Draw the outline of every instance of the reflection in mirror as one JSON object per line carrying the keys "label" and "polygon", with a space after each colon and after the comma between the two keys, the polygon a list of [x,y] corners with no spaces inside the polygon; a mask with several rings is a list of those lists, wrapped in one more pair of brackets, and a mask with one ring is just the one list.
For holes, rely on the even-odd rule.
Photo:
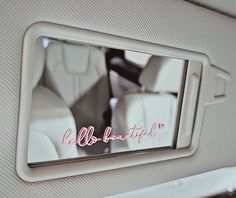
{"label": "reflection in mirror", "polygon": [[31,120],[29,126],[28,159],[29,164],[76,158],[106,155],[115,153],[167,147],[173,147],[178,119],[178,109],[181,102],[184,74],[186,69],[185,60],[162,57],[133,51],[121,50],[98,46],[93,46],[85,44],[78,44],[46,38],[39,38],[37,42],[32,88]]}

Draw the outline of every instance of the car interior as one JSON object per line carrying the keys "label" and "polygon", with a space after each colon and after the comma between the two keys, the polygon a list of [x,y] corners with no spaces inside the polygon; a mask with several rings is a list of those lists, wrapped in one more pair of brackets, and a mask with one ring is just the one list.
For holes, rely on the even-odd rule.
{"label": "car interior", "polygon": [[235,142],[236,86],[236,0],[99,0],[37,0],[0,0],[0,198],[144,198],[217,198],[236,197],[236,146]]}

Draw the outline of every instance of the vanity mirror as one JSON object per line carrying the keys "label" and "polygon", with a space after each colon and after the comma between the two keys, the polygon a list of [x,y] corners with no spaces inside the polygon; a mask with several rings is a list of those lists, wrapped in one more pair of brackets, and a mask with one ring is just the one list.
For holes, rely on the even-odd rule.
{"label": "vanity mirror", "polygon": [[[119,168],[148,163],[190,156],[196,151],[198,145],[204,112],[204,104],[223,102],[228,94],[228,82],[224,93],[217,92],[221,97],[213,97],[215,92],[209,92],[207,83],[213,87],[216,77],[221,78],[227,82],[229,78],[226,74],[210,66],[210,62],[204,55],[183,50],[106,34],[48,23],[38,23],[29,28],[25,34],[23,47],[18,134],[17,142],[16,169],[19,176],[26,181],[39,181]],[[203,94],[207,92],[207,97]]]}
{"label": "vanity mirror", "polygon": [[83,159],[89,157],[113,154],[117,153],[169,147],[173,149],[175,145],[181,105],[186,76],[188,60],[178,59],[159,56],[150,54],[83,43],[75,43],[48,37],[40,37],[37,41],[34,63],[35,67],[33,75],[31,115],[29,126],[28,151],[28,163],[32,166],[47,162],[78,158]]}

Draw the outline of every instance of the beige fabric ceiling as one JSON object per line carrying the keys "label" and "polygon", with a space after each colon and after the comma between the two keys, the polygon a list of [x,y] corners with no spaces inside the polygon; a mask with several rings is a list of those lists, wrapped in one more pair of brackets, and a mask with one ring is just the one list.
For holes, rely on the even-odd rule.
{"label": "beige fabric ceiling", "polygon": [[[206,54],[214,65],[227,71],[232,74],[232,85],[236,85],[235,55],[236,49],[236,41],[235,37],[236,27],[236,20],[224,16],[199,7],[182,0],[151,0],[147,1],[141,0],[102,0],[98,1],[90,0],[44,0],[32,1],[28,0],[12,1],[0,0],[0,104],[0,197],[17,197],[21,198],[42,197],[48,198],[79,197],[101,197],[154,185],[162,182],[203,172],[227,166],[234,166],[236,162],[235,153],[236,147],[235,140],[236,90],[232,91],[231,96],[227,102],[206,108],[199,146],[196,153],[191,157],[148,164],[101,172],[97,173],[33,183],[29,183],[22,180],[17,176],[15,163],[19,100],[23,38],[26,30],[34,23],[43,21],[87,29],[120,36],[198,52]],[[231,10],[228,0],[217,0],[219,6],[222,1],[225,7]]]}

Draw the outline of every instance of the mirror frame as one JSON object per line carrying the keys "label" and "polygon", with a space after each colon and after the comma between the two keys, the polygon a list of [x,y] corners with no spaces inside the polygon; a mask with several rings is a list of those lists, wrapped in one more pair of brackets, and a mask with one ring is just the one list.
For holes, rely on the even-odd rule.
{"label": "mirror frame", "polygon": [[[16,163],[16,169],[19,176],[24,180],[32,182],[83,174],[137,165],[142,164],[191,156],[196,151],[200,135],[202,121],[204,117],[204,106],[207,101],[204,99],[207,92],[207,77],[211,67],[209,60],[205,55],[188,51],[159,45],[130,39],[112,35],[85,30],[48,23],[36,23],[27,30],[24,40],[22,62],[22,69],[19,114]],[[196,110],[196,116],[194,120],[194,126],[191,132],[191,142],[188,147],[180,149],[171,149],[167,148],[157,149],[148,149],[144,151],[136,151],[132,152],[110,154],[104,157],[99,156],[90,158],[86,158],[86,160],[71,160],[64,163],[51,163],[50,165],[31,168],[27,163],[27,151],[30,114],[31,110],[31,106],[32,86],[31,88],[33,70],[32,63],[34,60],[34,51],[36,40],[40,37],[49,37],[76,43],[82,43],[103,46],[118,49],[136,51],[155,55],[175,58],[188,60],[190,62],[197,62],[202,69],[201,75],[201,79]],[[182,106],[186,106],[185,101],[184,100]]]}

